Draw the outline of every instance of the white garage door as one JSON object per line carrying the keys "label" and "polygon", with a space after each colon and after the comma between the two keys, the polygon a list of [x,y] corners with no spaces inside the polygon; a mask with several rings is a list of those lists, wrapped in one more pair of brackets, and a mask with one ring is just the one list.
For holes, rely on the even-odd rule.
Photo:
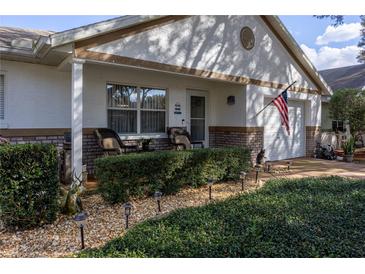
{"label": "white garage door", "polygon": [[[304,156],[305,152],[305,143],[304,120],[304,103],[302,102],[289,100],[289,113],[290,135],[288,135],[285,128],[281,126],[280,113],[274,105],[270,105],[264,112],[264,147],[266,150],[265,154],[268,161],[279,160]],[[273,99],[266,98],[265,101],[265,105]]]}

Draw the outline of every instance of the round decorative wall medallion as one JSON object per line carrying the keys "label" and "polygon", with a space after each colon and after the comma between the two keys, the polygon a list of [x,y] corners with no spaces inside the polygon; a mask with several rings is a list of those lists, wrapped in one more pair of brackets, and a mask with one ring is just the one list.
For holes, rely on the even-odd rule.
{"label": "round decorative wall medallion", "polygon": [[242,28],[240,34],[240,38],[242,46],[247,50],[251,50],[254,47],[255,43],[255,39],[254,34],[251,28],[250,28],[246,26]]}

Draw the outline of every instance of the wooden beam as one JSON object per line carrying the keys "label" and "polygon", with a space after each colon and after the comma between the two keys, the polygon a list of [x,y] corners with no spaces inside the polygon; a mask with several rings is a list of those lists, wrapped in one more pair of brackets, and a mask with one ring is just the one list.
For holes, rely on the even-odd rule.
{"label": "wooden beam", "polygon": [[[240,76],[232,75],[216,72],[173,65],[138,59],[116,55],[86,50],[75,52],[75,56],[78,58],[97,61],[114,64],[118,64],[135,67],[161,71],[189,75],[209,79],[226,81],[246,85],[250,84],[269,88],[280,89],[285,89],[288,85],[274,82],[266,81]],[[317,90],[301,87],[292,86],[289,90],[295,92],[318,94]]]}
{"label": "wooden beam", "polygon": [[[62,136],[66,133],[72,132],[70,128],[19,128],[17,129],[1,129],[0,131],[0,135],[4,137],[35,137],[54,136]],[[93,134],[95,128],[83,128],[83,134]]]}
{"label": "wooden beam", "polygon": [[264,127],[243,127],[225,126],[209,126],[209,131],[210,133],[219,132],[233,133],[236,132],[247,133],[262,132],[264,131]]}

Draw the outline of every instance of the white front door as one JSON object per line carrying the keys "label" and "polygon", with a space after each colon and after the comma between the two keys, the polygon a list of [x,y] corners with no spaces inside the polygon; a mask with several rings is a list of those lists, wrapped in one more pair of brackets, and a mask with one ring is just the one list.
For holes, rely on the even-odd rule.
{"label": "white front door", "polygon": [[[305,142],[304,119],[304,103],[299,101],[293,101],[289,100],[288,104],[289,116],[290,134],[289,136],[284,127],[282,127],[279,112],[274,105],[270,105],[264,112],[264,141],[265,155],[268,161],[288,159],[289,158],[301,157],[305,155]],[[265,105],[271,101],[270,97],[265,100]]]}
{"label": "white front door", "polygon": [[202,141],[205,147],[209,146],[208,145],[208,136],[207,115],[207,111],[208,101],[207,103],[208,96],[206,91],[194,90],[189,89],[187,92],[187,100],[188,98],[187,107],[187,115],[188,119],[187,128],[191,135],[192,141]]}

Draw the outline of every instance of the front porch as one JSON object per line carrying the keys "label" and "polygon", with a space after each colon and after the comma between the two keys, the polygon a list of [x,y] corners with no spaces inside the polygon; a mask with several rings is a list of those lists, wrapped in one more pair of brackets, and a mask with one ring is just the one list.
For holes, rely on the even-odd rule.
{"label": "front porch", "polygon": [[70,63],[72,79],[71,116],[72,120],[71,137],[72,168],[79,175],[82,169],[82,164],[86,164],[89,174],[93,175],[93,161],[98,157],[102,156],[102,151],[98,146],[93,132],[97,128],[110,128],[117,132],[122,140],[129,141],[151,139],[150,148],[156,150],[164,150],[173,149],[167,135],[168,127],[179,127],[187,129],[192,136],[193,141],[202,141],[205,147],[246,146],[252,149],[252,159],[263,146],[263,127],[246,127],[246,114],[245,85],[234,83],[150,70],[146,69],[127,67],[109,63],[96,63],[91,60],[81,60],[77,59]]}

